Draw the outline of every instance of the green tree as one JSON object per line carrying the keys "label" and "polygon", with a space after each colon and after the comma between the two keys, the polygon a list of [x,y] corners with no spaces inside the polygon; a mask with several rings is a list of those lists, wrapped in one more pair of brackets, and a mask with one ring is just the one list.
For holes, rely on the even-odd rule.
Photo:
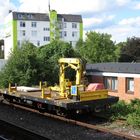
{"label": "green tree", "polygon": [[[11,55],[6,65],[2,71],[0,73],[0,86],[8,86],[8,83],[16,83],[19,85],[29,85],[27,86],[35,85],[39,83],[39,81],[47,81],[49,85],[52,84],[58,83],[59,75],[59,66],[58,62],[59,58],[64,57],[75,57],[79,56],[77,54],[69,43],[66,43],[61,41],[57,41],[53,40],[50,44],[38,48],[32,44],[28,42],[23,43],[21,47],[19,47],[11,53]],[[69,69],[67,69],[66,74],[70,79],[70,80],[73,79],[75,70],[74,72]]]}
{"label": "green tree", "polygon": [[[59,77],[59,67],[58,62],[59,58],[63,57],[67,57],[71,58],[72,57],[76,57],[78,56],[75,52],[71,45],[68,43],[67,43],[60,41],[55,40],[50,43],[50,44],[40,47],[38,52],[38,56],[40,63],[40,75],[39,73],[40,80],[47,80],[48,84],[53,84],[58,83]],[[72,72],[71,71],[69,76],[72,77],[73,74],[70,74],[74,72]]]}
{"label": "green tree", "polygon": [[116,61],[119,61],[121,53],[122,46],[123,48],[126,44],[126,42],[118,42],[120,43],[116,44],[116,48],[115,52],[116,56]]}
{"label": "green tree", "polygon": [[136,37],[131,37],[133,38],[128,38],[126,43],[122,45],[120,52],[120,56],[119,61],[122,62],[136,62],[140,61],[140,38]]}
{"label": "green tree", "polygon": [[76,44],[76,48],[75,49],[78,54],[81,55],[81,58],[84,53],[84,48],[85,42],[81,39],[80,38]]}
{"label": "green tree", "polygon": [[116,56],[115,52],[116,48],[114,43],[111,39],[111,35],[102,33],[103,34],[94,32],[90,31],[92,32],[86,33],[87,37],[85,41],[86,42],[79,41],[77,44],[76,49],[85,60],[88,60],[86,61],[90,63],[105,62],[109,62],[114,61],[116,60]]}
{"label": "green tree", "polygon": [[36,84],[36,83],[38,80],[38,66],[39,66],[37,58],[37,48],[32,44],[28,42],[24,42],[21,48],[18,47],[15,51],[11,52],[11,54],[10,58],[9,58],[7,63],[3,70],[0,73],[0,85],[3,86],[7,86],[9,82],[12,83],[17,83],[19,85],[29,85]]}

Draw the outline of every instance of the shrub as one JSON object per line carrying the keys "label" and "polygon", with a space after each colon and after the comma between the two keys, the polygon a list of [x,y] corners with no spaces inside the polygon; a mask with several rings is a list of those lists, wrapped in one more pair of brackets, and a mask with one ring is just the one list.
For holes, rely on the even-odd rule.
{"label": "shrub", "polygon": [[120,101],[116,104],[115,104],[112,106],[110,111],[112,115],[111,114],[111,119],[126,119],[128,114],[131,112],[132,112],[133,108],[132,110],[131,106],[123,101]]}
{"label": "shrub", "polygon": [[140,114],[138,114],[135,112],[130,114],[129,114],[127,118],[127,124],[138,127],[140,127]]}
{"label": "shrub", "polygon": [[138,99],[134,99],[133,101],[132,99],[130,103],[126,103],[125,101],[120,101],[112,106],[111,107],[110,111],[109,109],[110,119],[112,120],[121,119],[125,119],[127,124],[130,125],[138,127],[140,127],[140,100]]}

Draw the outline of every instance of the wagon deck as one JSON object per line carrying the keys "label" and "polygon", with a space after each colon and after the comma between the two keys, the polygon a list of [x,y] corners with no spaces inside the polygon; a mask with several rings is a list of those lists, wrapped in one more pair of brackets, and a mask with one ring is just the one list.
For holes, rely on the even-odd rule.
{"label": "wagon deck", "polygon": [[[51,92],[51,98],[42,98],[42,94],[41,91],[38,91],[34,92],[36,91],[31,92],[33,91],[28,92],[18,91],[16,92],[11,94],[7,93],[2,93],[4,97],[5,98],[18,100],[17,99],[28,101],[31,101],[37,103],[42,103],[42,104],[54,106],[64,108],[68,110],[77,109],[86,109],[90,108],[92,109],[96,107],[97,106],[111,105],[112,104],[118,101],[119,98],[117,97],[112,96],[108,96],[108,98],[103,99],[99,99],[88,101],[80,101],[72,99],[64,98],[60,98],[59,93],[57,92]],[[45,94],[49,94],[49,91],[45,93]]]}

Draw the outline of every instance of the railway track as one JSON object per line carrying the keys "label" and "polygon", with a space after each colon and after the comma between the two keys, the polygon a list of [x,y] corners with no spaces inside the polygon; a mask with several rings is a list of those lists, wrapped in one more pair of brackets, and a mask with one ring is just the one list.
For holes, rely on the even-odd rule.
{"label": "railway track", "polygon": [[92,129],[98,132],[109,133],[113,135],[118,136],[118,137],[130,140],[139,140],[140,138],[140,137],[132,136],[125,133],[119,132],[115,132],[117,131],[112,130],[102,127],[97,126],[93,124],[88,123],[83,121],[79,121],[74,119],[67,118],[60,116],[48,113],[44,112],[46,113],[41,113],[37,110],[23,106],[19,105],[20,104],[6,103],[5,102],[2,104],[5,104],[18,108],[28,111],[43,115],[51,118],[59,120],[72,124],[77,125],[81,127],[86,127],[84,128]]}
{"label": "railway track", "polygon": [[27,139],[28,140],[33,140],[31,139],[36,140],[50,140],[40,135],[35,133],[30,130],[28,130],[22,127],[20,127],[16,125],[3,120],[0,120],[0,132],[3,134],[0,134],[1,136],[0,135],[0,140],[23,140]]}

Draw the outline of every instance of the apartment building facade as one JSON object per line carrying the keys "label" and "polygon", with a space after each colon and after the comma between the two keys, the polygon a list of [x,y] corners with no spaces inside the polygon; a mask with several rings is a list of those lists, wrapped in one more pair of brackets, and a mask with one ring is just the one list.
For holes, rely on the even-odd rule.
{"label": "apartment building facade", "polygon": [[4,44],[5,52],[5,59],[8,59],[10,52],[17,47],[20,47],[23,41],[28,41],[39,47],[47,44],[54,39],[60,39],[60,40],[68,42],[72,44],[72,46],[75,46],[78,40],[83,38],[83,26],[82,19],[81,15],[61,14],[57,14],[56,10],[51,10],[49,14],[45,13],[35,13],[15,12],[11,12],[5,19],[5,36],[4,40],[5,46]]}
{"label": "apartment building facade", "polygon": [[120,99],[121,100],[129,101],[136,98],[139,99],[140,99],[140,63],[100,63],[98,64],[87,64],[86,68],[87,74],[90,80],[90,82],[97,83],[104,83],[106,89],[108,89],[109,93],[109,95],[116,96],[118,96]]}

